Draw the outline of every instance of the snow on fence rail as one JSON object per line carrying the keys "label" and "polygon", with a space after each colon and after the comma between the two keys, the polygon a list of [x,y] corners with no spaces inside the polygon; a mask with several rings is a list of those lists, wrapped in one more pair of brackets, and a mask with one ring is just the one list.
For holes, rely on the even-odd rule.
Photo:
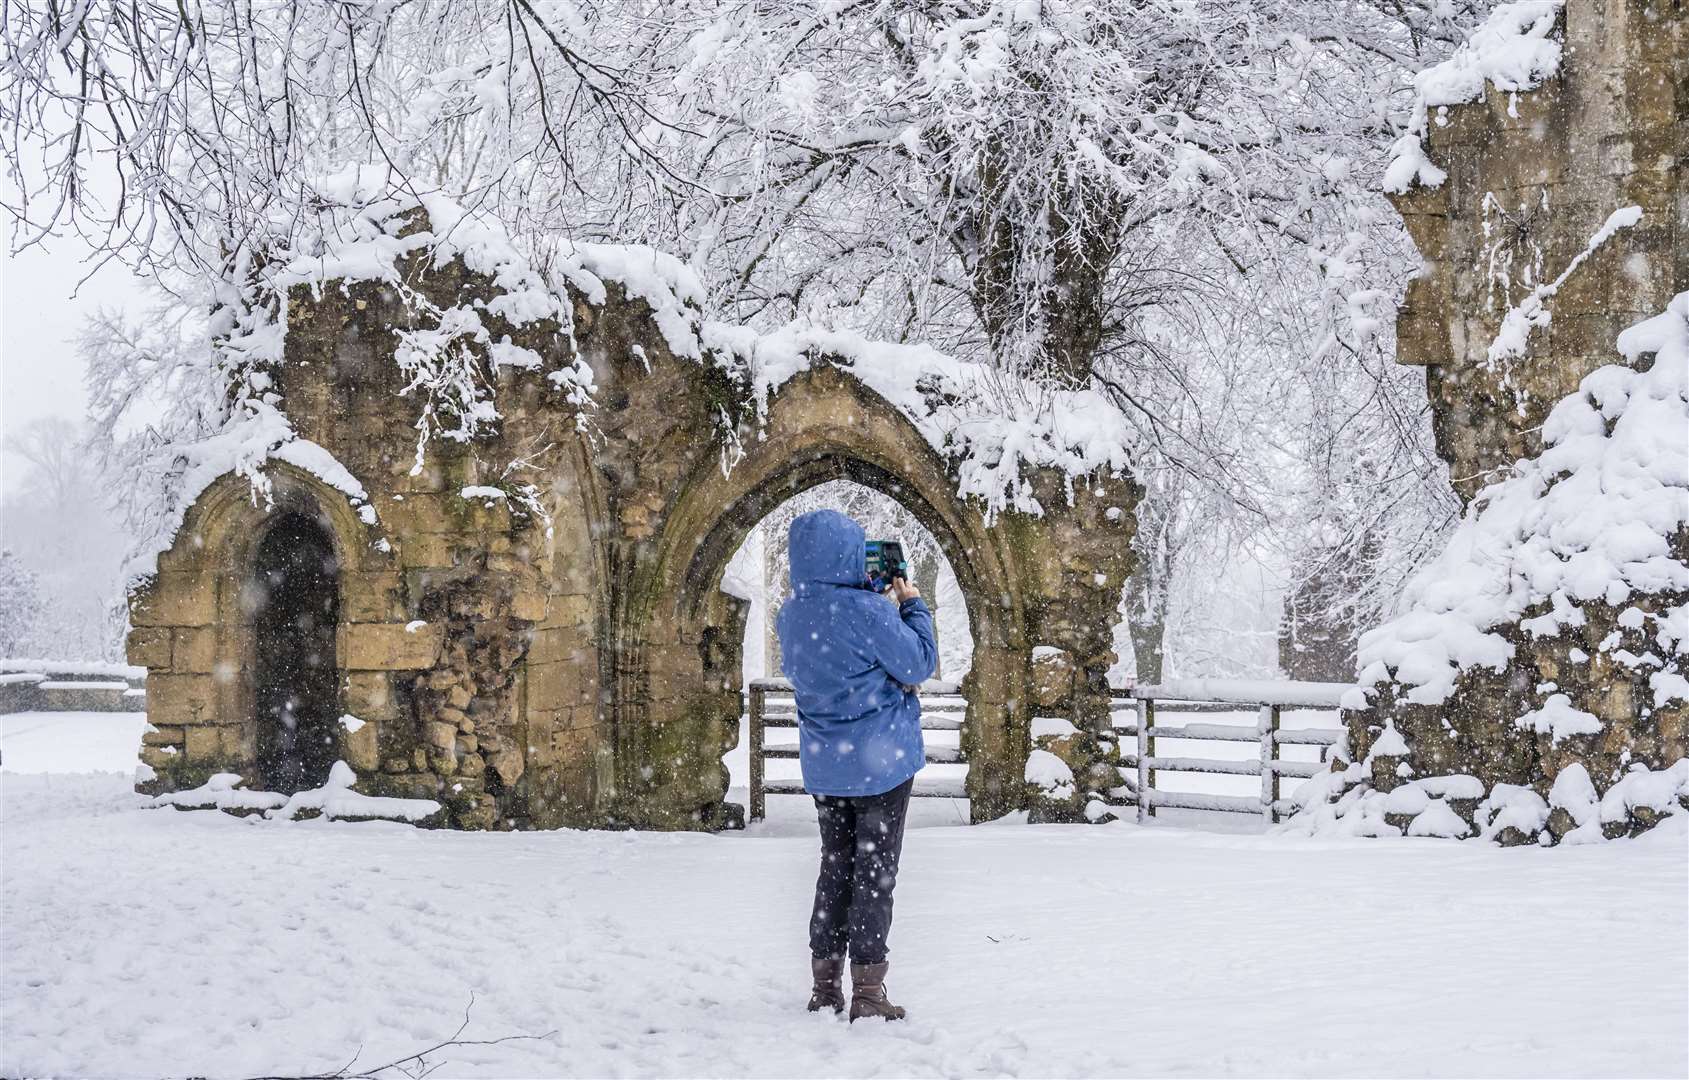
{"label": "snow on fence rail", "polygon": [[[1136,805],[1140,823],[1155,814],[1157,807],[1257,814],[1271,822],[1291,807],[1282,797],[1282,777],[1306,779],[1326,770],[1328,753],[1322,748],[1320,762],[1285,761],[1277,755],[1278,747],[1289,745],[1334,746],[1344,737],[1341,729],[1314,728],[1286,729],[1280,725],[1284,707],[1336,708],[1353,684],[1287,681],[1191,679],[1133,688],[1113,700],[1129,707],[1132,719],[1115,730],[1136,737],[1135,752],[1123,756],[1123,772],[1136,771],[1126,802]],[[1257,797],[1187,793],[1159,790],[1156,785],[1156,771],[1259,776],[1262,783]],[[1258,743],[1261,751],[1255,760],[1160,756],[1155,752],[1158,738]],[[1194,714],[1234,710],[1238,704],[1257,707],[1255,725],[1190,722],[1175,725],[1158,721],[1157,713]]]}
{"label": "snow on fence rail", "polygon": [[1257,680],[1197,678],[1171,680],[1155,685],[1134,688],[1126,693],[1134,699],[1155,699],[1187,702],[1304,707],[1338,707],[1344,694],[1357,688],[1353,684],[1287,680]]}
{"label": "snow on fence rail", "polygon": [[[766,741],[767,728],[796,729],[798,721],[792,685],[788,679],[755,679],[748,686],[749,821],[764,820],[766,813],[766,794],[806,794],[801,779],[767,781],[765,774],[766,759],[797,759],[799,752],[796,742],[769,745]],[[960,731],[967,707],[958,683],[934,679],[923,683],[919,689],[922,699],[921,727],[925,731]],[[917,797],[966,798],[963,777],[917,778],[911,794]],[[925,749],[928,764],[966,764],[959,746],[929,745]]]}
{"label": "snow on fence rail", "polygon": [[64,661],[6,658],[0,660],[0,713],[47,711],[97,711],[118,712],[143,711],[145,707],[145,668],[104,662]]}

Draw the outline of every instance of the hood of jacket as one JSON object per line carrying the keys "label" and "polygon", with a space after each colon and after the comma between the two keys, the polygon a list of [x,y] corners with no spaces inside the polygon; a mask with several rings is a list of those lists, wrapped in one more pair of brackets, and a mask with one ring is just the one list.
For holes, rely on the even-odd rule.
{"label": "hood of jacket", "polygon": [[800,515],[790,524],[788,545],[792,583],[795,591],[816,583],[859,587],[867,582],[864,529],[852,519],[836,510],[820,509]]}

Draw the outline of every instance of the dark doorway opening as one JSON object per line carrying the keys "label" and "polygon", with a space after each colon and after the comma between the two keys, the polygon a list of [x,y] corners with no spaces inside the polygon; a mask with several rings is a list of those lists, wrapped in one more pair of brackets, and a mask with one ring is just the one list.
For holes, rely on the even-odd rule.
{"label": "dark doorway opening", "polygon": [[339,567],[328,535],[319,523],[300,513],[288,513],[275,523],[259,546],[254,568],[254,672],[258,726],[257,739],[258,764],[264,788],[286,794],[322,785],[337,757],[338,683],[335,640],[339,603]]}

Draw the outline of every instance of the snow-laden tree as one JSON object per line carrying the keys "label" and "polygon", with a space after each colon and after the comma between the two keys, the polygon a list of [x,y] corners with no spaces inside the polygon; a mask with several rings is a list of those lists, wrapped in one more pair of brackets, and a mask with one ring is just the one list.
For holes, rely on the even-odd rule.
{"label": "snow-laden tree", "polygon": [[18,657],[24,655],[32,641],[32,633],[40,613],[40,595],[36,577],[9,548],[0,548],[0,657]]}
{"label": "snow-laden tree", "polygon": [[98,498],[98,488],[88,464],[83,434],[76,423],[62,416],[45,416],[32,421],[0,441],[0,449],[15,455],[24,462],[24,483],[21,495],[40,509],[59,511],[78,503]]}
{"label": "snow-laden tree", "polygon": [[[54,0],[16,0],[9,9],[5,112],[20,135],[60,135],[49,143],[19,138],[8,152],[26,230],[76,226],[99,246],[189,262],[234,288],[225,305],[327,221],[316,181],[349,162],[386,164],[395,187],[442,191],[490,213],[536,249],[562,235],[656,242],[704,269],[718,309],[746,320],[855,313],[874,328],[990,348],[1001,361],[1086,377],[1104,343],[1135,340],[1138,314],[1181,296],[1217,262],[1253,270],[1249,238],[1284,237],[1348,268],[1356,253],[1340,248],[1350,204],[1371,201],[1369,167],[1406,116],[1404,72],[1457,32],[1476,3],[1336,0],[1260,4],[1256,0],[931,3],[910,2],[571,6],[518,0],[423,0],[401,5],[305,5],[207,0],[187,4],[71,5]],[[114,205],[96,205],[86,179],[97,166],[125,180]]]}
{"label": "snow-laden tree", "polygon": [[[322,185],[350,164],[379,167],[379,184],[396,192],[440,191],[499,222],[541,267],[569,238],[644,241],[675,252],[701,273],[711,313],[758,325],[814,320],[989,358],[1010,408],[1037,413],[1054,386],[1103,386],[1139,431],[1151,523],[1195,515],[1186,535],[1273,533],[1276,544],[1343,552],[1412,548],[1416,512],[1438,499],[1414,380],[1385,370],[1392,298],[1416,262],[1376,189],[1385,154],[1412,108],[1406,73],[1441,55],[1488,6],[1481,0],[1000,0],[571,5],[530,0],[429,0],[373,5],[214,0],[114,5],[12,0],[0,108],[23,238],[71,226],[97,246],[159,272],[170,298],[144,331],[110,320],[89,334],[102,428],[140,396],[163,394],[171,412],[121,454],[132,472],[168,473],[172,446],[263,410],[282,323],[280,268],[356,225]],[[1377,455],[1366,468],[1313,456],[1359,446]],[[91,173],[116,174],[115,199],[95,200]],[[1383,570],[1356,583],[1366,597],[1389,592]],[[469,379],[448,365],[427,375],[446,387]]]}
{"label": "snow-laden tree", "polygon": [[126,544],[99,473],[99,459],[88,452],[87,431],[63,417],[42,417],[7,435],[2,448],[17,464],[14,483],[0,507],[0,545],[8,549],[8,558],[29,573],[38,595],[52,600],[31,608],[0,595],[0,608],[13,627],[12,651],[0,650],[0,654],[64,660],[116,660],[121,653],[123,590],[119,572]]}

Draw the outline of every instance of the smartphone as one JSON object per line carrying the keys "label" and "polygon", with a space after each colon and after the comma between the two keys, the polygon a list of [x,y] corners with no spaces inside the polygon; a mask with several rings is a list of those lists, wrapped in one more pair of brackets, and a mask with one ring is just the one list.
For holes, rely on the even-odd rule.
{"label": "smartphone", "polygon": [[900,578],[908,579],[908,569],[900,542],[893,540],[869,540],[866,544],[866,562],[869,585],[876,591],[883,591],[890,587],[893,580]]}

